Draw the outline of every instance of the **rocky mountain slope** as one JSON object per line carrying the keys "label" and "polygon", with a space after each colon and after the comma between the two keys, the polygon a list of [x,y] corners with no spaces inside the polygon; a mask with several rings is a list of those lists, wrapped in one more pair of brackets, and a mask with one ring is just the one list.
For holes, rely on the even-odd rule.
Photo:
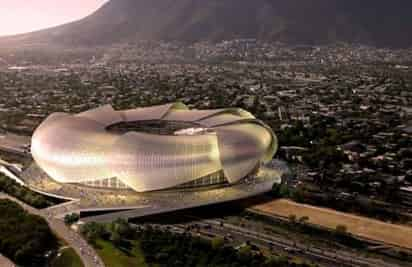
{"label": "rocky mountain slope", "polygon": [[247,0],[111,0],[96,12],[80,21],[33,33],[0,39],[0,44],[6,42],[41,43],[53,43],[73,45],[85,45],[106,44],[139,40],[174,40],[191,42],[196,41],[215,41],[239,38],[254,38],[273,41],[280,41],[293,44],[319,44],[341,42],[359,43],[387,47],[412,47],[412,2],[407,0]]}

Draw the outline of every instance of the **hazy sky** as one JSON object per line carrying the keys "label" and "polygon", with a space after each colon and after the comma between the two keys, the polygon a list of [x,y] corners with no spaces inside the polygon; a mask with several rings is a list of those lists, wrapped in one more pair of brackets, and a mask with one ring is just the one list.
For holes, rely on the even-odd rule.
{"label": "hazy sky", "polygon": [[93,12],[93,11],[109,0],[0,0],[0,36],[28,32],[61,24],[82,18]]}

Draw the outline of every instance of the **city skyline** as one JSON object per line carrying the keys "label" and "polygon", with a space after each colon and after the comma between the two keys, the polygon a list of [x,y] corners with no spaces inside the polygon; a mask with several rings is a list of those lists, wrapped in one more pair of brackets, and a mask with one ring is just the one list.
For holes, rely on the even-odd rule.
{"label": "city skyline", "polygon": [[7,0],[2,2],[0,9],[0,36],[4,36],[30,32],[47,28],[78,20],[92,13],[104,4],[108,0],[63,0],[59,1],[45,0],[28,1],[20,0]]}

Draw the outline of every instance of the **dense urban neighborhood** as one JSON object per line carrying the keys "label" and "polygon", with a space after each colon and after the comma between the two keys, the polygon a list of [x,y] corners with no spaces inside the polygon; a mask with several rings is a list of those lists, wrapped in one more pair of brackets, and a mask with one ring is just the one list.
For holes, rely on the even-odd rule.
{"label": "dense urban neighborhood", "polygon": [[[77,113],[108,104],[119,110],[124,110],[181,101],[192,109],[213,109],[229,107],[238,107],[250,112],[273,129],[278,138],[279,148],[277,155],[267,166],[282,169],[282,182],[261,198],[234,204],[238,212],[216,218],[158,223],[136,221],[129,224],[122,220],[112,223],[87,223],[80,232],[94,247],[107,266],[110,259],[109,250],[127,251],[123,255],[131,254],[146,255],[146,266],[166,266],[173,255],[173,266],[227,266],[229,259],[233,266],[310,266],[311,262],[323,266],[337,266],[336,262],[349,266],[409,266],[412,255],[410,243],[393,243],[359,235],[343,222],[331,227],[317,224],[297,209],[285,214],[269,213],[264,205],[258,208],[261,201],[276,201],[280,198],[321,208],[337,214],[349,214],[403,227],[408,230],[412,225],[412,49],[392,50],[340,43],[322,46],[293,46],[280,43],[267,43],[251,39],[239,39],[215,43],[202,42],[191,44],[147,41],[94,49],[80,48],[64,49],[53,47],[47,50],[37,47],[0,51],[0,151],[1,165],[14,174],[31,167],[30,142],[23,142],[19,138],[29,139],[37,127],[46,117],[55,112]],[[3,170],[6,176],[0,176],[0,190],[38,209],[47,218],[54,212],[53,205],[66,205],[60,201],[31,191],[6,177],[11,175]],[[19,263],[26,263],[21,258],[0,240],[0,253]],[[2,200],[1,206],[8,212],[15,210],[22,216],[29,216],[13,204]],[[75,227],[79,215],[66,214],[66,223]],[[184,254],[184,248],[191,249],[195,256],[191,258]],[[53,243],[45,250],[56,249],[57,245]],[[41,218],[34,218],[40,226],[44,223]],[[11,144],[10,135],[19,146]],[[170,245],[167,249],[162,246],[163,242]],[[43,229],[48,236],[48,229]]]}

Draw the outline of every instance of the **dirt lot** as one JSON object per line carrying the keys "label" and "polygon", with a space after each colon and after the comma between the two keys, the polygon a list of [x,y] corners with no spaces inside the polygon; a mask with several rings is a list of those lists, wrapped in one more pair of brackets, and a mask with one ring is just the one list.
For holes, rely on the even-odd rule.
{"label": "dirt lot", "polygon": [[285,199],[280,199],[250,207],[253,209],[270,214],[287,217],[292,214],[296,215],[298,219],[303,216],[308,216],[310,224],[311,223],[330,228],[335,228],[338,224],[347,226],[348,231],[355,235],[365,238],[374,240],[406,248],[412,249],[412,227],[405,226],[387,223],[372,219],[336,211],[325,208],[319,208],[314,206],[296,203]]}

